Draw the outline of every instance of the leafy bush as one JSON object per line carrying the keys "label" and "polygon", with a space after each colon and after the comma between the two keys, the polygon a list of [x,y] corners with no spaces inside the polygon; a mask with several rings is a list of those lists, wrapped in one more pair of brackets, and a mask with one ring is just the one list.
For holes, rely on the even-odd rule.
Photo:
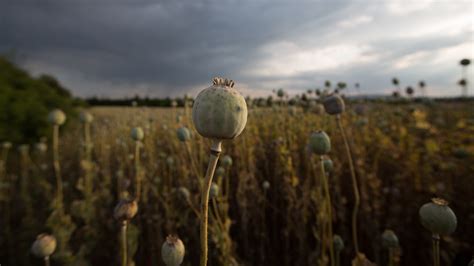
{"label": "leafy bush", "polygon": [[0,141],[10,141],[16,143],[27,143],[37,140],[39,137],[48,135],[48,125],[46,119],[48,112],[54,108],[60,108],[70,115],[73,111],[73,106],[78,103],[72,97],[69,91],[64,88],[53,76],[45,75],[35,78],[9,61],[5,57],[0,57]]}

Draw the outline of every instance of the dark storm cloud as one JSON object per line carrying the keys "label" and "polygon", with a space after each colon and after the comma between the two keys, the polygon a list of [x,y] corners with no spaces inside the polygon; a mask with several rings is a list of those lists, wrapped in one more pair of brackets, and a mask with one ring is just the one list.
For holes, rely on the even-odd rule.
{"label": "dark storm cloud", "polygon": [[[462,34],[448,38],[433,37],[405,39],[401,38],[362,38],[370,35],[371,31],[351,30],[351,25],[368,23],[376,17],[371,15],[351,20],[353,16],[364,9],[363,2],[329,1],[163,1],[64,0],[45,1],[8,0],[0,3],[0,52],[16,51],[20,56],[20,63],[34,72],[53,72],[78,95],[104,94],[109,95],[132,94],[136,92],[164,95],[175,95],[191,88],[208,84],[211,77],[217,75],[232,77],[250,88],[267,89],[279,85],[301,89],[314,86],[325,78],[353,78],[369,84],[382,80],[382,75],[386,75],[378,63],[361,64],[356,69],[348,65],[339,68],[337,73],[331,68],[294,67],[300,63],[290,54],[310,49],[352,42],[359,37],[370,50],[353,52],[368,53],[390,62],[397,58],[419,50],[438,49],[467,41]],[[294,71],[263,75],[257,73],[272,66],[271,62],[293,65]],[[371,7],[378,10],[386,7],[375,2]],[[286,43],[295,44],[298,48],[288,50]],[[357,62],[357,56],[353,55],[353,65]],[[308,54],[318,53],[317,49]],[[382,34],[373,29],[374,34]],[[387,71],[391,68],[387,62]],[[397,27],[387,22],[393,28]]]}

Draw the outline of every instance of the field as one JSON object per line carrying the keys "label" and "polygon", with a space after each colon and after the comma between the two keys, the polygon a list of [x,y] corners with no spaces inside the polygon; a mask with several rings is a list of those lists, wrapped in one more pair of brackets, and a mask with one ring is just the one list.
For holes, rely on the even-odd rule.
{"label": "field", "polygon": [[[164,265],[161,258],[161,247],[168,234],[178,235],[187,249],[182,266],[199,265],[199,228],[200,186],[208,163],[210,142],[195,132],[189,108],[151,108],[139,107],[98,107],[87,110],[95,117],[87,131],[77,117],[69,117],[66,125],[59,130],[57,151],[53,144],[14,147],[3,145],[0,166],[0,206],[2,211],[0,223],[0,265],[44,265],[43,261],[31,255],[30,249],[37,235],[45,232],[53,234],[58,240],[58,246],[51,259],[51,265],[120,265],[120,223],[114,217],[114,208],[121,199],[139,191],[138,213],[127,226],[129,265]],[[351,219],[354,206],[354,192],[347,150],[336,118],[317,108],[276,104],[271,107],[249,106],[248,122],[243,134],[232,141],[225,141],[214,180],[209,207],[209,265],[330,265],[330,231],[342,238],[345,247],[340,251],[340,265],[350,265],[355,255]],[[360,194],[360,206],[357,218],[358,243],[360,252],[377,265],[396,265],[430,265],[432,260],[431,233],[420,224],[419,208],[434,197],[446,198],[457,217],[457,229],[453,234],[440,237],[441,265],[466,265],[474,251],[474,111],[472,102],[458,102],[410,101],[400,102],[384,101],[349,101],[339,121],[346,135]],[[323,129],[331,139],[331,152],[321,158],[308,150],[309,134]],[[381,234],[387,229],[394,230],[400,245],[388,248]],[[134,141],[130,135],[133,127],[142,127],[144,134],[143,141]],[[63,192],[62,202],[57,200],[58,177],[55,168],[60,169]],[[180,140],[176,130],[186,126],[191,132],[189,139]],[[333,164],[324,168],[327,175],[322,174],[321,162],[330,158]],[[60,155],[53,164],[55,150]],[[328,192],[324,189],[327,176]]]}

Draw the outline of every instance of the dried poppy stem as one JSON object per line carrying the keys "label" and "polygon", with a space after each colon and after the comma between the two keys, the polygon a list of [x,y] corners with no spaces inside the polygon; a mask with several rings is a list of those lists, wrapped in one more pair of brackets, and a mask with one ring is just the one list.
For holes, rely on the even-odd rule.
{"label": "dried poppy stem", "polygon": [[45,256],[47,257],[44,257],[45,266],[50,266],[50,260],[49,256]]}
{"label": "dried poppy stem", "polygon": [[347,139],[346,134],[341,121],[340,115],[336,116],[337,123],[341,133],[344,143],[346,151],[347,157],[348,157],[351,176],[353,188],[354,196],[354,206],[352,216],[352,228],[353,242],[355,250],[356,255],[359,254],[358,238],[357,227],[357,219],[358,211],[360,203],[360,198],[357,180],[356,176],[352,157],[350,148]]}
{"label": "dried poppy stem", "polygon": [[202,188],[201,197],[201,216],[200,233],[201,251],[200,262],[200,266],[206,266],[208,258],[208,220],[209,194],[212,181],[219,157],[221,150],[221,140],[212,140],[210,152],[210,157],[208,167],[206,173],[204,184]]}

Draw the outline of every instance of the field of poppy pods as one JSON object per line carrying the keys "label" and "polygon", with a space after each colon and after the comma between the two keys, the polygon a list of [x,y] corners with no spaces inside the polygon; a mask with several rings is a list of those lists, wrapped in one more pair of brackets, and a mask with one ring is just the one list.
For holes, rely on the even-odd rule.
{"label": "field of poppy pods", "polygon": [[339,91],[316,92],[310,91],[299,97],[287,97],[284,90],[275,91],[275,97],[264,101],[242,97],[232,79],[214,78],[209,88],[204,89],[194,100],[186,98],[184,107],[154,108],[141,106],[119,107],[95,107],[81,110],[79,117],[69,117],[57,108],[44,118],[50,125],[50,135],[34,144],[17,146],[5,141],[1,144],[0,171],[0,265],[202,265],[332,265],[468,265],[474,254],[474,103],[468,99],[436,100],[395,97],[375,100],[345,98]]}

